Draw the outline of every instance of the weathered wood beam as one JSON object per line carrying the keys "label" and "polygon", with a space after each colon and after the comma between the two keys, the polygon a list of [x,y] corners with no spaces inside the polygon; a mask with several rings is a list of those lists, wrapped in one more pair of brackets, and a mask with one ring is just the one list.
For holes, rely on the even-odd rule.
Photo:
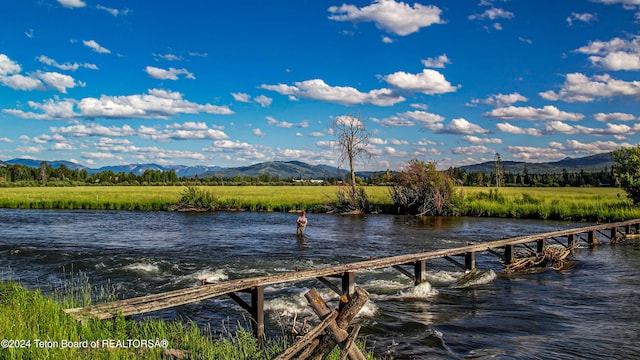
{"label": "weathered wood beam", "polygon": [[[305,295],[305,296],[315,313],[322,319],[329,315],[331,311],[326,305],[324,301],[320,296],[315,289],[310,289]],[[342,348],[344,348],[349,335],[343,328],[339,327],[335,320],[329,323],[328,328],[332,334],[338,345]],[[364,360],[366,359],[361,351],[356,347],[351,346],[348,350],[348,357],[352,360]]]}
{"label": "weathered wood beam", "polygon": [[416,278],[414,274],[412,274],[401,266],[402,265],[393,265],[392,267],[397,270],[404,275],[408,277],[415,282],[416,280]]}
{"label": "weathered wood beam", "polygon": [[324,277],[318,277],[316,278],[326,286],[332,290],[338,295],[342,295],[342,291],[340,288]]}
{"label": "weathered wood beam", "polygon": [[512,244],[508,244],[504,246],[504,264],[507,265],[511,264],[513,262],[514,258],[514,245]]}
{"label": "weathered wood beam", "polygon": [[361,327],[361,325],[357,324],[349,335],[345,344],[342,352],[339,358],[339,360],[344,360],[347,358],[348,354],[349,351],[354,344],[357,337],[358,337]]}
{"label": "weathered wood beam", "polygon": [[414,264],[414,284],[417,285],[426,282],[426,260],[417,260]]}
{"label": "weathered wood beam", "polygon": [[465,264],[463,264],[454,259],[449,256],[444,256],[443,258],[448,261],[462,269],[465,269]]}
{"label": "weathered wood beam", "polygon": [[274,360],[287,360],[292,358],[299,352],[312,343],[317,336],[321,335],[324,330],[328,327],[330,323],[335,321],[338,316],[338,311],[334,311],[327,315],[322,322],[311,330],[301,338],[299,339],[281,354],[274,358]]}
{"label": "weathered wood beam", "polygon": [[475,269],[475,252],[471,251],[465,253],[465,270],[471,270]]}

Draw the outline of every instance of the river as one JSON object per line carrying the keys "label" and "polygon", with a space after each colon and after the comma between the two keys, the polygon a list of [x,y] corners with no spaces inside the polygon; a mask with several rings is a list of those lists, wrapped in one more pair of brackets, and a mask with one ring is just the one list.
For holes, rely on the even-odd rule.
{"label": "river", "polygon": [[[295,214],[234,212],[203,213],[31,210],[0,209],[0,277],[5,280],[17,280],[27,287],[47,289],[67,281],[71,273],[84,272],[93,286],[113,287],[120,299],[198,285],[204,277],[211,282],[304,269],[437,249],[463,246],[470,242],[479,242],[590,225],[585,223],[476,218],[420,218],[388,215],[352,216],[310,214],[304,241],[295,238]],[[491,270],[473,284],[462,287],[455,286],[463,272],[444,260],[427,261],[428,283],[413,288],[411,280],[392,268],[356,273],[356,284],[370,293],[370,300],[356,320],[362,325],[361,337],[378,356],[399,359],[562,359],[640,358],[640,274],[640,246],[630,245],[613,247],[604,244],[592,249],[583,246],[574,253],[575,266],[569,270],[522,275],[504,275],[499,259],[489,254],[477,254],[477,268]],[[279,336],[296,314],[301,319],[312,314],[302,294],[316,286],[326,300],[337,297],[316,280],[265,287],[266,326],[269,336]],[[228,297],[224,296],[159,312],[149,315],[166,319],[191,319],[203,326],[210,324],[213,329],[232,326],[243,319],[241,308]]]}

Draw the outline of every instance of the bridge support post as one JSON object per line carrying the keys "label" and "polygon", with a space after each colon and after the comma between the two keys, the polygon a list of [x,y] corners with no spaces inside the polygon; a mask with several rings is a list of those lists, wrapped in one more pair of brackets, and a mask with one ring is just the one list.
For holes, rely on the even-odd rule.
{"label": "bridge support post", "polygon": [[465,269],[468,270],[473,270],[475,267],[475,252],[466,252],[465,255]]}
{"label": "bridge support post", "polygon": [[342,274],[342,293],[345,294],[350,297],[354,294],[355,290],[355,272],[346,272]]}
{"label": "bridge support post", "polygon": [[575,234],[569,234],[567,237],[568,247],[572,247],[575,243],[576,242],[575,238]]}
{"label": "bridge support post", "polygon": [[264,317],[264,286],[257,286],[251,289],[251,304],[252,308],[251,315],[252,319],[255,321],[254,334],[258,340],[261,345],[265,338]]}
{"label": "bridge support post", "polygon": [[511,264],[513,262],[514,252],[514,245],[510,244],[511,245],[505,245],[504,250],[504,264],[507,265]]}
{"label": "bridge support post", "polygon": [[419,260],[414,263],[414,285],[418,285],[425,282],[426,280],[426,260]]}
{"label": "bridge support post", "polygon": [[595,231],[588,231],[587,241],[588,245],[592,246],[593,245],[598,245],[598,241]]}
{"label": "bridge support post", "polygon": [[[618,232],[618,231],[617,227],[615,227],[611,229],[610,236],[610,241],[614,241],[616,239]],[[629,233],[627,232],[625,231],[625,233]]]}
{"label": "bridge support post", "polygon": [[537,240],[537,248],[536,250],[538,254],[540,254],[544,252],[545,245],[546,241],[546,239],[539,239],[541,240]]}

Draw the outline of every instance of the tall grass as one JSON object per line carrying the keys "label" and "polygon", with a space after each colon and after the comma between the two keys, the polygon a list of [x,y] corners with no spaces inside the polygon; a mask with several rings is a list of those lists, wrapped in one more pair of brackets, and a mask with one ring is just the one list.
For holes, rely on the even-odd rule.
{"label": "tall grass", "polygon": [[[633,207],[622,190],[615,188],[560,188],[556,187],[540,188],[504,187],[497,190],[484,187],[463,187],[464,201],[460,210],[460,215],[544,219],[603,221],[613,221],[640,217],[640,209]],[[184,187],[165,186],[87,186],[83,187],[42,187],[0,188],[0,207],[9,208],[71,209],[122,210],[168,210],[179,201]],[[218,210],[276,211],[287,212],[304,209],[314,212],[323,212],[336,204],[339,187],[331,186],[206,186],[200,188],[215,195]],[[375,211],[392,214],[397,211],[391,200],[387,186],[366,186],[365,190]]]}
{"label": "tall grass", "polygon": [[[80,275],[59,289],[54,297],[44,296],[40,290],[30,291],[13,281],[0,281],[0,333],[4,339],[13,341],[10,348],[4,342],[0,352],[1,359],[158,359],[167,357],[169,351],[179,353],[190,359],[270,359],[285,350],[293,340],[286,336],[267,340],[262,347],[251,333],[239,325],[235,332],[225,331],[216,334],[209,328],[201,329],[194,322],[166,321],[152,319],[141,321],[127,320],[121,316],[108,320],[90,319],[80,324],[62,310],[67,306],[87,305],[95,298],[85,277]],[[126,345],[128,341],[145,340],[161,346],[135,346],[135,342],[128,346],[118,346],[116,340]],[[62,348],[64,342],[75,342],[79,347]],[[334,352],[330,358],[337,359],[340,352]]]}

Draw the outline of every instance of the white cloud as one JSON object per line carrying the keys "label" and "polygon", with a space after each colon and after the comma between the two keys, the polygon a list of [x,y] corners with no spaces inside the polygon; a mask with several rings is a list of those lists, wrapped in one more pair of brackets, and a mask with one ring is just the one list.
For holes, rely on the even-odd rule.
{"label": "white cloud", "polygon": [[265,135],[261,130],[260,128],[256,128],[252,130],[252,133],[256,136],[260,137],[264,137]]}
{"label": "white cloud", "polygon": [[502,139],[496,138],[481,138],[476,136],[468,135],[463,137],[463,140],[475,145],[480,145],[484,143],[496,144],[500,144],[502,143]]}
{"label": "white cloud", "polygon": [[57,151],[75,150],[77,148],[72,145],[68,143],[54,143],[50,148],[50,150]]}
{"label": "white cloud", "polygon": [[315,79],[294,83],[294,86],[282,84],[274,85],[261,85],[260,88],[275,91],[281,94],[290,96],[331,102],[345,105],[366,104],[371,104],[381,106],[390,106],[405,100],[405,98],[396,94],[391,89],[377,89],[364,93],[352,87],[330,86],[320,79]]}
{"label": "white cloud", "polygon": [[593,0],[593,1],[606,4],[619,4],[633,6],[640,6],[640,0]]}
{"label": "white cloud", "polygon": [[83,84],[76,83],[75,79],[68,75],[63,74],[56,72],[37,72],[35,75],[46,84],[50,88],[52,88],[62,93],[66,93],[68,88],[73,88],[78,85],[82,86]]}
{"label": "white cloud", "polygon": [[84,1],[80,0],[58,0],[58,1],[63,7],[70,8],[78,8],[85,7],[86,5]]}
{"label": "white cloud", "polygon": [[20,74],[14,74],[16,75],[4,76],[0,76],[0,83],[15,90],[24,90],[28,91],[33,90],[44,90],[45,88],[41,81],[35,78],[31,77],[24,76]]}
{"label": "white cloud", "polygon": [[429,129],[435,133],[454,134],[471,134],[478,133],[485,134],[489,132],[478,125],[470,122],[463,118],[458,118],[451,121],[449,125],[445,125],[441,123],[437,123],[425,125],[425,128]]}
{"label": "white cloud", "polygon": [[593,118],[597,121],[603,122],[618,121],[631,121],[639,119],[634,115],[626,113],[616,112],[613,113],[599,113],[593,114]]}
{"label": "white cloud", "polygon": [[178,80],[180,75],[184,75],[185,78],[190,79],[195,79],[195,75],[187,70],[183,68],[182,69],[178,69],[171,67],[168,69],[164,69],[156,67],[150,66],[145,67],[145,72],[151,77],[156,79],[165,80]]}
{"label": "white cloud", "polygon": [[410,127],[416,124],[405,116],[394,115],[381,120],[373,118],[372,121],[377,123],[385,127]]}
{"label": "white cloud", "polygon": [[100,53],[107,54],[112,52],[108,49],[101,46],[94,40],[83,40],[83,45],[89,48],[98,53]]}
{"label": "white cloud", "polygon": [[71,137],[76,137],[80,138],[87,137],[94,137],[98,136],[103,137],[117,137],[132,136],[136,134],[135,130],[128,125],[125,125],[121,127],[113,126],[108,127],[95,123],[91,123],[87,124],[80,124],[63,127],[51,127],[50,131],[55,134],[62,134]]}
{"label": "white cloud", "polygon": [[289,122],[283,121],[279,121],[273,117],[271,116],[267,116],[266,118],[268,126],[274,126],[284,128],[290,128],[294,127],[294,124]]}
{"label": "white cloud", "polygon": [[342,6],[332,6],[328,10],[331,14],[328,19],[339,21],[366,22],[374,22],[377,28],[384,30],[388,32],[403,36],[419,31],[421,28],[444,23],[440,16],[443,11],[435,6],[414,3],[413,7],[403,2],[397,2],[393,0],[374,0],[372,4],[361,8],[354,5],[343,4]]}
{"label": "white cloud", "polygon": [[150,89],[147,94],[123,96],[111,96],[103,95],[99,98],[88,97],[79,101],[67,99],[62,100],[56,99],[51,99],[41,103],[32,102],[28,103],[31,108],[42,111],[37,113],[10,109],[2,110],[5,112],[23,118],[47,120],[54,119],[95,118],[105,118],[122,119],[131,118],[148,119],[152,118],[165,119],[180,114],[196,114],[200,113],[219,114],[234,114],[227,106],[218,106],[210,104],[197,104],[184,99],[180,93],[157,89]]}
{"label": "white cloud", "polygon": [[580,21],[585,23],[589,23],[596,20],[597,16],[595,14],[585,13],[580,13],[572,12],[572,14],[566,18],[566,20],[569,26],[573,26],[573,22],[576,21]]}
{"label": "white cloud", "polygon": [[10,139],[6,137],[0,137],[0,142],[5,143],[11,143],[14,142]]}
{"label": "white cloud", "polygon": [[507,146],[506,149],[514,158],[525,161],[533,161],[554,160],[558,160],[566,158],[566,155],[562,153],[557,149],[549,148],[541,148],[525,146]]}
{"label": "white cloud", "polygon": [[408,152],[398,150],[393,147],[388,146],[384,148],[384,154],[394,157],[404,157],[408,156]]}
{"label": "white cloud", "polygon": [[448,58],[446,54],[442,54],[444,55],[441,55],[436,58],[428,58],[421,61],[423,65],[424,66],[428,68],[445,68],[446,64],[451,64],[451,60]]}
{"label": "white cloud", "polygon": [[254,97],[254,101],[259,104],[263,107],[265,108],[270,106],[273,100],[270,98],[264,95],[260,95],[256,97]]}
{"label": "white cloud", "polygon": [[501,94],[503,93],[489,95],[489,97],[483,100],[479,100],[475,99],[471,101],[473,105],[480,103],[490,105],[496,107],[501,107],[508,106],[514,103],[519,102],[524,102],[528,101],[528,98],[516,92],[511,94]]}
{"label": "white cloud", "polygon": [[547,100],[554,101],[561,100],[567,102],[590,102],[597,99],[621,96],[631,97],[636,99],[640,99],[640,81],[625,81],[612,78],[609,74],[597,75],[589,77],[580,73],[572,73],[566,75],[565,82],[559,91],[555,92],[551,90],[539,93],[541,97]]}
{"label": "white cloud", "polygon": [[70,71],[75,71],[81,67],[94,70],[98,69],[97,65],[88,63],[79,64],[76,62],[72,63],[68,62],[63,63],[59,63],[55,60],[48,57],[44,55],[39,55],[36,59],[40,62],[47,65],[56,67],[61,70]]}
{"label": "white cloud", "polygon": [[500,8],[493,7],[486,10],[481,14],[477,14],[469,15],[467,19],[474,20],[487,20],[485,19],[493,20],[500,19],[498,18],[510,19],[516,17],[513,13]]}
{"label": "white cloud", "polygon": [[0,76],[1,76],[20,73],[21,71],[21,66],[17,63],[12,60],[5,54],[0,54]]}
{"label": "white cloud", "polygon": [[497,123],[496,128],[501,131],[506,133],[515,134],[527,135],[536,136],[540,136],[543,134],[540,130],[533,128],[523,128],[512,125],[508,123]]}
{"label": "white cloud", "polygon": [[120,15],[127,15],[130,11],[129,9],[119,10],[120,9],[111,8],[104,6],[100,5],[96,5],[96,9],[105,11],[115,17],[119,16]]}
{"label": "white cloud", "polygon": [[486,153],[495,153],[495,150],[492,149],[485,146],[483,146],[477,145],[479,146],[457,147],[453,148],[450,150],[452,154],[472,156],[472,155]]}
{"label": "white cloud", "polygon": [[578,121],[584,118],[584,114],[564,112],[553,106],[547,105],[542,108],[526,107],[520,107],[510,106],[502,108],[498,108],[483,114],[484,117],[490,117],[505,120],[515,120],[519,119],[526,120],[561,120]]}
{"label": "white cloud", "polygon": [[430,69],[424,69],[421,73],[415,74],[410,74],[402,71],[387,75],[381,78],[394,87],[402,90],[414,92],[419,92],[430,95],[447,93],[456,91],[461,86],[452,86],[449,81],[447,81],[443,75],[437,71]]}
{"label": "white cloud", "polygon": [[574,52],[591,55],[593,55],[588,58],[594,66],[600,67],[606,70],[618,71],[621,70],[640,70],[640,37],[636,36],[630,40],[626,40],[619,38],[614,38],[608,41],[592,41],[587,45],[574,50]]}
{"label": "white cloud", "polygon": [[231,94],[235,101],[241,102],[248,103],[251,101],[251,97],[249,94],[245,93],[231,93]]}
{"label": "white cloud", "polygon": [[550,144],[550,146],[556,149],[566,151],[570,151],[576,153],[590,154],[608,152],[616,150],[622,147],[632,147],[633,145],[626,143],[622,143],[611,141],[598,141],[590,143],[583,143],[579,141],[575,140],[566,140],[564,144],[559,143],[555,142]]}
{"label": "white cloud", "polygon": [[382,42],[386,44],[390,44],[396,42],[393,39],[386,36],[383,36],[382,38]]}

